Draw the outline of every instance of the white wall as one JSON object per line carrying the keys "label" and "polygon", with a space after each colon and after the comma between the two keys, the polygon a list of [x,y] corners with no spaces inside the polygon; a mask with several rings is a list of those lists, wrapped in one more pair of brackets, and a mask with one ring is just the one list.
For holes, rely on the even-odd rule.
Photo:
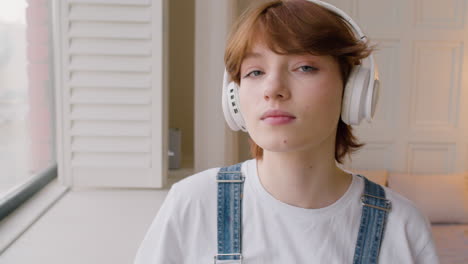
{"label": "white wall", "polygon": [[232,0],[227,1],[211,0],[201,0],[196,2],[195,45],[195,158],[195,171],[232,164],[238,160],[237,141],[236,135],[228,129],[224,119],[221,104],[222,79],[224,68],[223,62],[225,41],[233,19],[236,12],[236,1]]}

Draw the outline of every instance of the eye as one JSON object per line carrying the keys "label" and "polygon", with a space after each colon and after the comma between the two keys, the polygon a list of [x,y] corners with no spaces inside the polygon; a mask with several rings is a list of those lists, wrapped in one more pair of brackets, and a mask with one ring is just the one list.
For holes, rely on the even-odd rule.
{"label": "eye", "polygon": [[310,72],[318,70],[317,68],[311,66],[305,65],[304,66],[300,66],[298,69],[303,72]]}
{"label": "eye", "polygon": [[251,77],[256,77],[262,74],[262,72],[258,70],[255,70],[248,73],[248,74],[244,76],[244,78]]}

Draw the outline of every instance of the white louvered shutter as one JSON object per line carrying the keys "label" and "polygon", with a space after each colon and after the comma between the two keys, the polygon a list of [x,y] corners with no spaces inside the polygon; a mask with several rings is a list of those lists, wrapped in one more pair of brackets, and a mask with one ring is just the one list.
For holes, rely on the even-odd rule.
{"label": "white louvered shutter", "polygon": [[164,17],[166,16],[164,0],[61,0],[56,3],[57,24],[55,29],[57,86],[58,149],[59,177],[64,184],[70,186],[115,187],[162,187],[166,184],[167,160],[167,88],[165,75],[166,63]]}

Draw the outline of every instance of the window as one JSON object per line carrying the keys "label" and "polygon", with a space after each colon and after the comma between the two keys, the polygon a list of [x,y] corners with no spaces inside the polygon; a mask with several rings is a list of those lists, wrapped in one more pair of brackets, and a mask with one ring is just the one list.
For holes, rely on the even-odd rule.
{"label": "window", "polygon": [[[4,209],[7,200],[18,199],[18,192],[24,201],[25,191],[31,195],[50,180],[51,170],[56,165],[53,118],[54,114],[53,93],[51,33],[50,1],[34,1],[18,0],[1,0],[0,5],[0,210],[0,219],[7,215],[8,211]],[[43,183],[37,186],[38,181]]]}

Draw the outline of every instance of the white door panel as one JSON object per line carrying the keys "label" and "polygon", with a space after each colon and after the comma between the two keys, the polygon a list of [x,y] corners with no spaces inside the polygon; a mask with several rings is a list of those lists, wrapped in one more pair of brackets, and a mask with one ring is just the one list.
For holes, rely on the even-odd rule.
{"label": "white door panel", "polygon": [[372,42],[379,46],[375,54],[382,82],[381,95],[374,122],[370,124],[364,121],[360,126],[354,128],[356,136],[367,145],[352,156],[352,162],[347,161],[344,167],[360,169],[386,169],[393,171],[415,173],[448,173],[467,170],[468,152],[468,115],[466,107],[462,102],[467,102],[468,76],[467,66],[468,58],[464,50],[468,39],[468,29],[466,25],[467,9],[466,1],[460,0],[445,1],[433,0],[395,1],[373,0],[334,0],[329,2],[349,13],[357,22]]}

